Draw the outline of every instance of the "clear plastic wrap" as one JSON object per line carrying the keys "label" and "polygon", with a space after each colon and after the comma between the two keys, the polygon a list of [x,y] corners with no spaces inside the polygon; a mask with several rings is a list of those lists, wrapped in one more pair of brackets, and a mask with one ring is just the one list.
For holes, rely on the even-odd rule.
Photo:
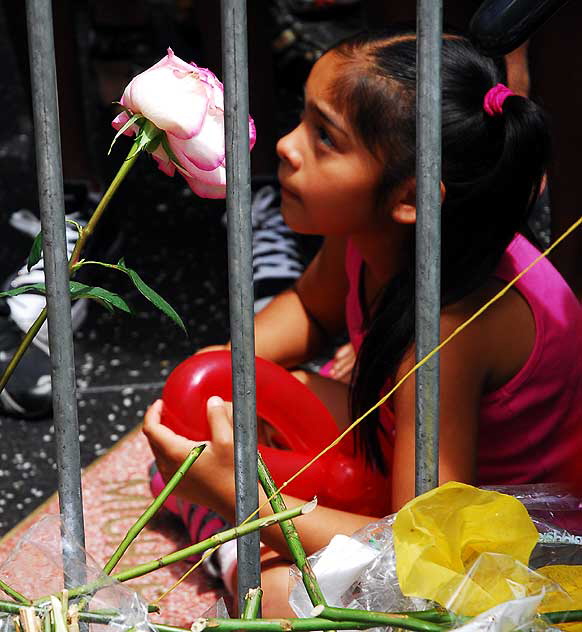
{"label": "clear plastic wrap", "polygon": [[[484,487],[483,489],[495,490],[515,497],[525,506],[533,520],[550,524],[576,535],[582,536],[582,498],[574,495],[571,491],[556,483],[544,483],[542,484],[534,484]],[[579,537],[579,544],[582,544],[582,537]]]}
{"label": "clear plastic wrap", "polygon": [[[429,608],[427,600],[403,597],[398,584],[392,534],[393,514],[361,529],[351,537],[341,541],[342,546],[332,548],[332,554],[325,559],[325,575],[318,570],[318,565],[327,548],[317,552],[309,558],[324,594],[330,605],[388,612]],[[297,568],[292,566],[292,586],[289,602],[297,616],[308,616],[312,608]],[[361,555],[359,569],[355,563],[350,564],[352,577],[344,572],[341,580],[346,588],[339,594],[339,584],[333,576],[334,570],[345,569],[346,554],[349,549],[353,555]],[[333,578],[326,587],[326,579],[329,577]]]}
{"label": "clear plastic wrap", "polygon": [[528,630],[528,632],[538,632],[555,629],[535,614],[542,596],[536,596],[507,601],[492,608],[474,618],[469,622],[457,627],[458,632],[508,632],[518,630]]}
{"label": "clear plastic wrap", "polygon": [[[342,535],[335,535],[327,546],[309,558],[319,585],[329,605],[343,606],[342,596],[359,577],[363,570],[377,558],[380,552],[377,548],[371,546],[367,543]],[[301,576],[297,568],[293,566],[291,577],[295,582],[290,595],[289,602],[297,616],[308,617],[313,607],[301,580]]]}
{"label": "clear plastic wrap", "polygon": [[[461,617],[456,626],[467,632],[503,632],[523,626],[536,630],[552,629],[545,621],[535,616],[538,605],[543,611],[574,608],[571,597],[555,581],[533,570],[547,564],[582,563],[582,538],[558,525],[582,522],[581,500],[556,485],[527,485],[495,488],[494,490],[515,497],[526,507],[539,534],[539,542],[535,544],[536,534],[529,522],[532,533],[531,542],[524,560],[535,545],[529,566],[513,558],[513,545],[502,553],[488,552],[485,541],[475,547],[473,559],[450,587],[450,598],[442,605],[452,612],[467,612],[468,604],[472,614],[478,614],[469,624]],[[418,610],[431,608],[435,603],[425,599],[405,597],[400,590],[396,572],[396,560],[392,529],[395,518],[395,514],[367,526],[352,536],[352,540],[376,552],[370,559],[366,559],[353,577],[346,577],[351,583],[341,595],[323,591],[331,604],[343,607],[389,612]],[[319,579],[318,565],[323,557],[326,575],[331,575],[334,563],[340,570],[346,561],[345,547],[333,547],[326,557],[325,548],[309,558]],[[302,584],[298,570],[293,569],[290,603],[298,616],[308,616],[312,609]],[[560,603],[560,608],[543,607]],[[446,512],[447,503],[441,508]],[[479,555],[479,549],[487,551]],[[504,538],[510,537],[504,531]]]}
{"label": "clear plastic wrap", "polygon": [[519,602],[536,597],[539,604],[550,603],[558,597],[567,601],[569,596],[558,584],[505,554],[493,553],[481,553],[454,588],[449,599],[443,606],[452,613],[460,613],[477,616],[484,611],[488,611],[503,603],[514,602],[514,607],[518,611],[520,606]]}
{"label": "clear plastic wrap", "polygon": [[531,555],[529,566],[535,569],[546,565],[555,564],[582,565],[582,499],[574,495],[568,490],[557,484],[531,484],[518,486],[501,486],[487,488],[514,496],[525,506],[540,535],[539,541]]}
{"label": "clear plastic wrap", "polygon": [[[149,632],[147,605],[136,592],[103,574],[94,560],[85,552],[85,563],[68,563],[65,573],[63,569],[62,554],[63,547],[70,553],[81,548],[66,531],[61,529],[61,521],[59,516],[50,515],[42,518],[26,531],[5,561],[0,564],[0,578],[10,586],[27,597],[34,600],[51,595],[61,596],[64,588],[64,577],[74,585],[102,579],[106,585],[89,598],[88,611],[109,611],[114,610],[119,613],[109,624],[91,624],[91,628],[98,630],[106,629],[110,632],[121,632],[125,630],[134,629],[140,632]],[[13,628],[13,615],[0,618],[0,632],[10,632]]]}

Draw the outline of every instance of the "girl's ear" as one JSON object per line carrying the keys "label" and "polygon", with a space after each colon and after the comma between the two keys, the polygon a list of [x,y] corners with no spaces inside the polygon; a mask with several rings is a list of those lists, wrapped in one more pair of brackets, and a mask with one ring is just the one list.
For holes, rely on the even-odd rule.
{"label": "girl's ear", "polygon": [[405,224],[414,224],[416,221],[416,178],[409,178],[402,183],[396,190],[394,195],[391,213],[392,218],[396,223]]}
{"label": "girl's ear", "polygon": [[[416,178],[408,178],[397,190],[394,203],[391,212],[393,220],[398,223],[405,224],[414,224],[416,221]],[[443,182],[441,180],[440,186],[441,205],[445,198],[446,190]]]}

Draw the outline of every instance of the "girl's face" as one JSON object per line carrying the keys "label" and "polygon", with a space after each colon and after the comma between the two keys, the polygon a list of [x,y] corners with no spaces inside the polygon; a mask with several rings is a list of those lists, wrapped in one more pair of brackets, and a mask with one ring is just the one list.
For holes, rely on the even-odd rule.
{"label": "girl's face", "polygon": [[277,150],[280,161],[278,174],[282,189],[282,214],[289,227],[299,233],[329,235],[350,235],[380,230],[386,224],[385,215],[378,212],[376,201],[383,166],[362,144],[346,118],[332,106],[332,88],[338,73],[346,69],[341,65],[342,58],[332,52],[323,56],[313,67],[305,87],[305,106],[300,124],[291,132],[278,141]]}

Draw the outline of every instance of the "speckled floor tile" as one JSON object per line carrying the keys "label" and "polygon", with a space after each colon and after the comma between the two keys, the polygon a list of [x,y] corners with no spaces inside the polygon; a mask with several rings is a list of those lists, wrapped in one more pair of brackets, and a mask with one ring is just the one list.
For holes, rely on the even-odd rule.
{"label": "speckled floor tile", "polygon": [[[129,201],[119,222],[128,236],[122,249],[126,261],[180,313],[188,329],[188,336],[156,309],[124,280],[98,270],[89,282],[119,290],[136,310],[135,316],[107,312],[96,304],[91,305],[88,319],[75,336],[75,342],[79,428],[82,465],[86,466],[105,452],[140,421],[147,406],[160,395],[162,386],[172,368],[202,345],[224,340],[227,336],[225,232],[220,222],[220,208],[209,210],[205,204],[184,195],[181,181],[163,182],[144,156],[141,173],[126,185]],[[0,416],[0,533],[5,533],[56,489],[56,464],[54,458],[54,428],[51,420],[29,422]],[[152,184],[137,192],[135,184],[144,180]]]}

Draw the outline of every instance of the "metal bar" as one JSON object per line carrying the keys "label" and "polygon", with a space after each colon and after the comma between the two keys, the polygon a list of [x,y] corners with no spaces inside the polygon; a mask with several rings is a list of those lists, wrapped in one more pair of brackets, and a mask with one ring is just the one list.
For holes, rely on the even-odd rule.
{"label": "metal bar", "polygon": [[63,565],[69,584],[74,585],[83,580],[84,546],[84,530],[81,488],[80,452],[75,387],[75,373],[65,231],[64,206],[53,29],[51,3],[47,0],[27,0],[26,5],[34,122],[40,213],[43,238],[44,267],[47,292],[47,304],[54,418],[58,472],[58,489],[63,531],[70,535],[79,546],[72,546],[63,538]]}
{"label": "metal bar", "polygon": [[[245,0],[222,0],[222,42],[225,91],[225,106],[227,191],[230,326],[233,362],[233,387],[235,456],[236,516],[237,524],[258,508],[256,391],[255,384],[253,293],[252,280],[252,232],[250,212],[251,199],[249,141],[247,18]],[[259,533],[253,533],[237,540],[238,568],[238,591],[239,611],[243,611],[245,597],[249,589],[260,586]]]}
{"label": "metal bar", "polygon": [[[416,281],[416,356],[417,362],[428,354],[439,343],[440,327],[440,242],[441,116],[441,70],[442,0],[417,0],[417,164]],[[416,494],[421,494],[438,485],[439,387],[439,359],[437,355],[419,369],[416,375],[416,444],[415,453],[416,463],[415,480]]]}

